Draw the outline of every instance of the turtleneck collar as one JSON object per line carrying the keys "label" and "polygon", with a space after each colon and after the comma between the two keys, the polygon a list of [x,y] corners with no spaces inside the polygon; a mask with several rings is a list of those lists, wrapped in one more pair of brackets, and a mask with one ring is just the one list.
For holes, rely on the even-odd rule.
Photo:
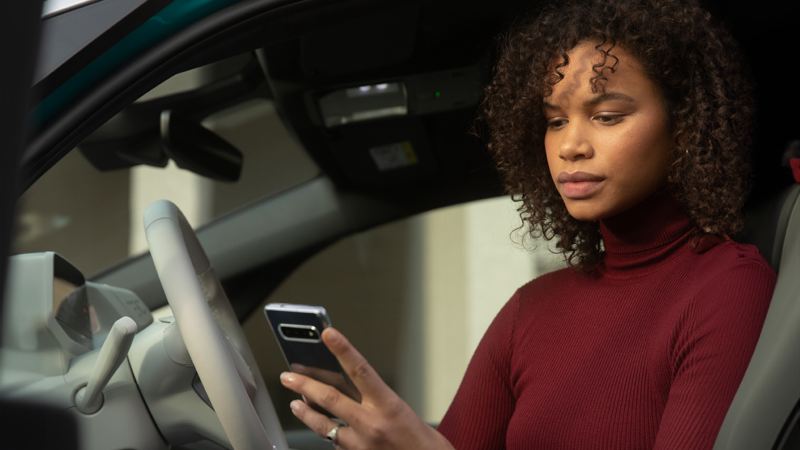
{"label": "turtleneck collar", "polygon": [[645,274],[653,270],[657,264],[665,259],[689,241],[695,228],[680,203],[665,188],[658,191],[632,208],[615,216],[600,221],[600,229],[605,250],[601,272],[606,276],[615,277],[632,277]]}

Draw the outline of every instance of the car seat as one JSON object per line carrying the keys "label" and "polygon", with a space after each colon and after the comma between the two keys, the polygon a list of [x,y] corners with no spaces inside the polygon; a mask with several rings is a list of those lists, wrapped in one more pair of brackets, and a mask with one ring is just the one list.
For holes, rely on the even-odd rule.
{"label": "car seat", "polygon": [[762,254],[778,273],[777,282],[760,337],[746,372],[718,434],[714,450],[800,449],[800,185],[794,184],[771,201],[762,203],[760,209],[748,215],[748,223],[741,240],[758,245]]}

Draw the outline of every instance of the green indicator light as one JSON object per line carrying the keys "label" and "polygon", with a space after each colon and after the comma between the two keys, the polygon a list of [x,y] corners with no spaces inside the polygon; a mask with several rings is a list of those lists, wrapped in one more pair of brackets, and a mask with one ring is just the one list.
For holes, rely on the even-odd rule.
{"label": "green indicator light", "polygon": [[442,97],[441,96],[441,91],[437,90],[436,90],[434,94],[436,98]]}

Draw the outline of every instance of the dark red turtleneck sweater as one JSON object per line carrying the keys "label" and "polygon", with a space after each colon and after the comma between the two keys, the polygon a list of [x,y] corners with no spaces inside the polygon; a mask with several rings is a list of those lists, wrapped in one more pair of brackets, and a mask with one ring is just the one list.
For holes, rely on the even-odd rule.
{"label": "dark red turtleneck sweater", "polygon": [[755,347],[774,287],[775,274],[753,246],[693,237],[698,235],[677,203],[662,191],[630,211],[600,223],[606,253],[601,274],[593,276],[566,269],[543,275],[520,288],[495,318],[475,352],[455,398],[438,429],[459,449],[664,449],[675,450],[710,449]]}

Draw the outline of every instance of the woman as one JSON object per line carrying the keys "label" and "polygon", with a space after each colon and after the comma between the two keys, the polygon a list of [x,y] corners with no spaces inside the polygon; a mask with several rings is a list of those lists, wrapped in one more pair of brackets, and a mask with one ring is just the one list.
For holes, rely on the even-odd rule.
{"label": "woman", "polygon": [[710,449],[755,347],[776,276],[753,246],[739,244],[728,238],[739,230],[746,187],[751,110],[750,93],[732,39],[691,0],[563,1],[546,9],[536,18],[514,27],[506,37],[493,80],[487,88],[482,114],[490,132],[490,149],[531,233],[554,239],[571,267],[542,276],[520,288],[495,318],[478,347],[452,404],[437,431],[424,424],[380,379],[359,353],[334,329],[323,336],[363,395],[358,404],[327,386],[297,374],[282,374],[284,385],[318,403],[348,423],[344,428],[298,401],[291,402],[292,412],[312,429],[346,449],[367,448],[603,448]]}

